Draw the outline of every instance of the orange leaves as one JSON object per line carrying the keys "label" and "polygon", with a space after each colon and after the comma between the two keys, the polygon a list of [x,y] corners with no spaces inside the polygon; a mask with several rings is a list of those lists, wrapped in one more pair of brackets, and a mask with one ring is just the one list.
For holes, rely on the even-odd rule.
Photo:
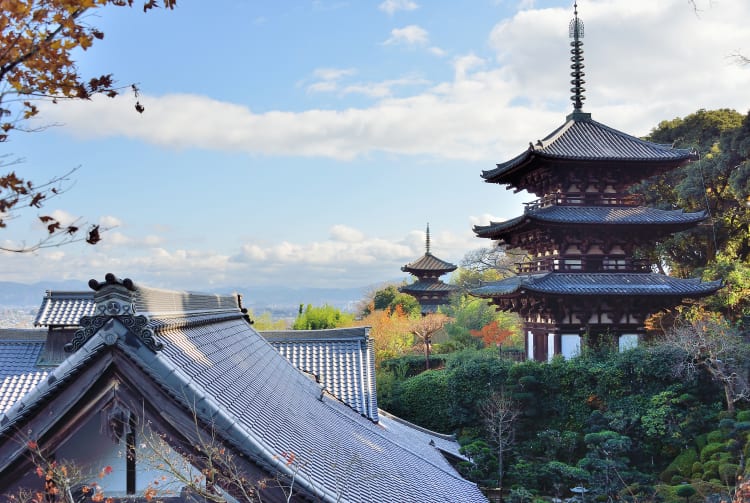
{"label": "orange leaves", "polygon": [[484,341],[485,347],[496,346],[500,346],[513,335],[513,331],[509,329],[500,327],[497,321],[492,321],[479,330],[471,330],[470,332],[472,336],[479,337]]}
{"label": "orange leaves", "polygon": [[144,492],[143,497],[149,502],[153,500],[157,495],[157,489],[149,485]]}

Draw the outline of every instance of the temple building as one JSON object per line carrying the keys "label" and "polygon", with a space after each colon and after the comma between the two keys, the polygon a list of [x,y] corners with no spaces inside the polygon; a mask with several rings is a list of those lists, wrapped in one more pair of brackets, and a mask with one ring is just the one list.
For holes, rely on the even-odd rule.
{"label": "temple building", "polygon": [[645,333],[646,318],[661,310],[679,305],[685,299],[710,295],[721,287],[721,282],[702,282],[697,279],[683,279],[655,273],[648,262],[639,258],[639,250],[671,234],[693,227],[708,217],[706,212],[686,213],[681,210],[660,210],[645,206],[641,196],[631,193],[630,188],[645,179],[674,169],[696,159],[695,152],[642,140],[611,128],[592,119],[590,113],[584,113],[583,24],[578,16],[576,4],[574,17],[570,24],[573,111],[561,126],[517,156],[481,174],[485,182],[500,184],[517,191],[526,190],[540,199],[527,204],[522,215],[512,219],[473,228],[477,236],[494,240],[509,247],[526,250],[527,258],[518,267],[516,276],[481,286],[470,292],[476,296],[491,299],[500,309],[519,313],[524,322],[527,358],[544,362],[559,354],[569,358],[578,353],[582,344],[605,344],[622,349],[636,345]]}
{"label": "temple building", "polygon": [[430,232],[428,223],[426,231],[426,250],[424,255],[417,260],[402,267],[401,270],[416,276],[417,280],[410,284],[400,287],[399,291],[415,297],[421,305],[422,315],[433,313],[437,311],[439,306],[448,304],[450,295],[458,290],[456,286],[447,284],[440,280],[440,276],[455,270],[458,266],[435,257],[430,250]]}

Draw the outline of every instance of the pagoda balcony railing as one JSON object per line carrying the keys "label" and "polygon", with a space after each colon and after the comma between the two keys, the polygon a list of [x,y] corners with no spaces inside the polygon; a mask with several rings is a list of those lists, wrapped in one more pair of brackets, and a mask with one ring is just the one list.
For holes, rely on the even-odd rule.
{"label": "pagoda balcony railing", "polygon": [[637,194],[576,193],[558,193],[547,195],[530,203],[524,203],[525,207],[524,211],[528,212],[551,206],[627,206],[629,207],[643,205],[644,201],[643,195]]}
{"label": "pagoda balcony railing", "polygon": [[517,274],[528,274],[554,271],[563,272],[621,272],[644,273],[652,272],[650,262],[642,259],[622,258],[604,257],[599,256],[595,257],[562,258],[552,257],[526,262],[516,264]]}

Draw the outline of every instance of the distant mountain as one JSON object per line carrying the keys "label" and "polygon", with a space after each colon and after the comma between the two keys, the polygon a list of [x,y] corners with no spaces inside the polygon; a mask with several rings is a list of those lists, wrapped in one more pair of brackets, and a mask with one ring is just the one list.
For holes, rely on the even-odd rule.
{"label": "distant mountain", "polygon": [[[304,288],[277,286],[257,286],[253,287],[226,287],[211,291],[224,294],[235,293],[241,293],[243,300],[243,305],[252,309],[257,313],[269,310],[273,312],[297,312],[299,304],[308,304],[319,305],[328,304],[346,311],[353,311],[371,287],[367,286],[355,288]],[[47,290],[70,291],[90,291],[87,282],[74,280],[68,281],[52,281],[29,284],[0,281],[0,307],[22,307],[39,306]]]}
{"label": "distant mountain", "polygon": [[90,289],[85,281],[72,280],[67,281],[50,281],[28,284],[0,281],[0,306],[5,307],[19,307],[40,306],[43,298],[47,290],[70,291],[85,291]]}

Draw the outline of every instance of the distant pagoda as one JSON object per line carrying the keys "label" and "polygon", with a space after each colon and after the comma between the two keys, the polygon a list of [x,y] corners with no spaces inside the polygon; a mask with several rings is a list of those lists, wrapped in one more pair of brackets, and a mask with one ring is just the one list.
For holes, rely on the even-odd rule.
{"label": "distant pagoda", "polygon": [[430,232],[428,223],[426,231],[426,252],[421,258],[402,267],[401,270],[416,276],[417,280],[410,284],[400,287],[399,291],[415,297],[421,305],[421,311],[423,315],[436,312],[439,306],[448,303],[450,295],[459,289],[455,286],[447,284],[440,280],[440,276],[455,270],[457,266],[436,257],[430,252]]}
{"label": "distant pagoda", "polygon": [[608,344],[621,349],[636,345],[645,333],[644,323],[647,317],[661,310],[679,305],[685,299],[710,295],[721,287],[721,281],[703,283],[697,279],[680,279],[652,272],[649,262],[637,258],[637,251],[671,234],[691,228],[708,217],[706,212],[686,213],[681,210],[661,210],[644,206],[642,196],[628,192],[631,187],[649,177],[672,170],[695,159],[695,152],[645,141],[618,131],[592,120],[590,114],[584,113],[583,26],[574,3],[574,17],[570,24],[573,111],[564,124],[517,156],[482,174],[485,182],[504,185],[517,191],[525,190],[540,198],[526,205],[523,215],[507,221],[473,227],[476,235],[527,251],[527,261],[518,265],[517,276],[480,286],[470,292],[476,296],[491,299],[501,310],[518,312],[524,322],[527,358],[545,362],[560,353],[567,358],[578,353],[585,339],[592,344]]}

